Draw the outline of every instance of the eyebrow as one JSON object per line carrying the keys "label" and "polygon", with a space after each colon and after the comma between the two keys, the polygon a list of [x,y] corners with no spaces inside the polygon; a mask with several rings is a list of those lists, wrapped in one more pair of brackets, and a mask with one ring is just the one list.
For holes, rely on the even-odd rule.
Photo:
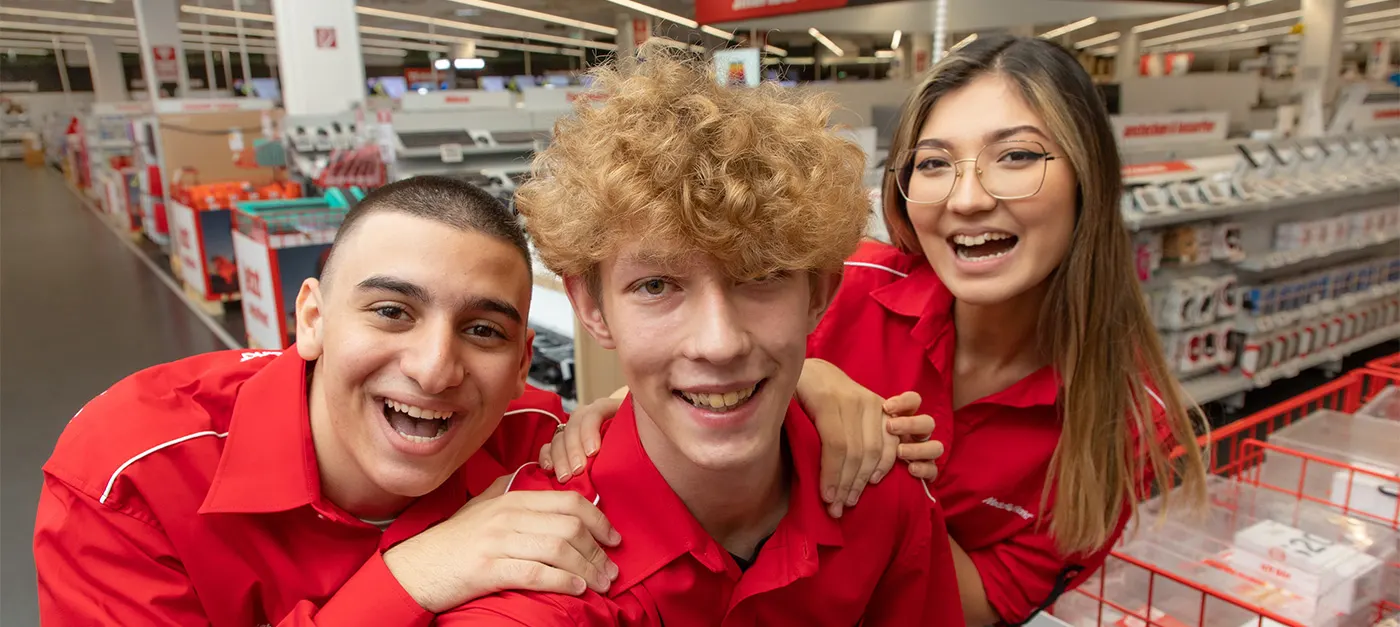
{"label": "eyebrow", "polygon": [[[363,290],[392,292],[421,303],[431,303],[433,299],[429,291],[423,287],[406,280],[376,274],[360,282],[357,287]],[[484,311],[498,313],[517,323],[522,323],[524,319],[520,311],[513,305],[503,300],[491,297],[474,295],[464,298],[461,302],[460,311]]]}
{"label": "eyebrow", "polygon": [[[986,134],[984,140],[988,143],[1002,141],[1019,134],[1024,133],[1034,134],[1044,139],[1048,139],[1045,134],[1038,127],[1031,125],[1020,125],[992,131]],[[934,148],[952,152],[952,146],[948,141],[937,138],[920,139],[913,148]]]}

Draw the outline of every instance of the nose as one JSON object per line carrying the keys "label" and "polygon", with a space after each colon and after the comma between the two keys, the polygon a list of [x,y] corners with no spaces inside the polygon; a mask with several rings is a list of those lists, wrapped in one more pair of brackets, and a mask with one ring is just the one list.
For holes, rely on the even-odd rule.
{"label": "nose", "polygon": [[724,287],[714,286],[699,290],[698,298],[693,298],[692,302],[696,308],[687,318],[692,321],[688,330],[688,341],[683,344],[686,358],[716,364],[727,364],[747,354],[752,348],[751,338]]}
{"label": "nose", "polygon": [[462,384],[466,375],[466,366],[461,356],[458,333],[448,325],[422,325],[401,361],[402,372],[416,383],[423,393],[431,395],[439,394]]}
{"label": "nose", "polygon": [[976,161],[972,159],[958,160],[955,165],[961,168],[961,174],[954,183],[954,187],[947,201],[947,209],[955,213],[966,215],[994,209],[998,201],[987,192],[977,174]]}

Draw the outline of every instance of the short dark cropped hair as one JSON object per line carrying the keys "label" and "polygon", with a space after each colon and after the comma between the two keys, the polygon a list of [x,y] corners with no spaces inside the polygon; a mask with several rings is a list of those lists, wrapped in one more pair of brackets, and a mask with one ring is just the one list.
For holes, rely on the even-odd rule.
{"label": "short dark cropped hair", "polygon": [[323,276],[327,275],[334,266],[336,248],[352,234],[366,217],[378,213],[401,213],[438,222],[462,231],[478,232],[512,245],[518,249],[528,269],[532,269],[531,257],[525,233],[518,217],[496,198],[484,190],[463,181],[441,176],[419,176],[388,184],[373,191],[348,212],[338,231],[326,260]]}

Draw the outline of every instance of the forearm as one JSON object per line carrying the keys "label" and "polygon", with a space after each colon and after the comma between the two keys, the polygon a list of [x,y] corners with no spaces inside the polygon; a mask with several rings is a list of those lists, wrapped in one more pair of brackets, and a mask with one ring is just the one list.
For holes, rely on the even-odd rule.
{"label": "forearm", "polygon": [[1000,622],[1000,618],[991,606],[987,598],[980,574],[972,560],[956,541],[949,538],[955,567],[960,598],[966,622],[969,627],[982,627]]}
{"label": "forearm", "polygon": [[424,627],[432,623],[433,615],[418,604],[395,578],[386,565],[382,556],[376,553],[328,600],[320,608],[310,601],[300,601],[288,615],[278,623],[278,627],[308,627],[312,626],[335,627],[365,626]]}

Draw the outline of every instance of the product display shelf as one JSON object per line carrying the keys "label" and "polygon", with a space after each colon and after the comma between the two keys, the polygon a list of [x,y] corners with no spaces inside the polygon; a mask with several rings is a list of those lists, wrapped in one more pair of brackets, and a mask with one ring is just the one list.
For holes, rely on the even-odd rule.
{"label": "product display shelf", "polygon": [[1268,375],[1257,375],[1251,378],[1237,371],[1213,374],[1192,378],[1181,382],[1182,388],[1196,403],[1203,404],[1224,399],[1233,395],[1268,386],[1276,381],[1295,377],[1303,371],[1339,360],[1355,352],[1389,341],[1400,339],[1400,324],[1386,328],[1380,329],[1333,348],[1324,349],[1297,362],[1283,367],[1276,373]]}
{"label": "product display shelf", "polygon": [[1260,274],[1291,269],[1295,267],[1316,265],[1311,262],[1329,261],[1335,258],[1349,257],[1353,254],[1384,252],[1397,250],[1397,237],[1376,237],[1364,241],[1350,242],[1336,246],[1284,252],[1275,252],[1260,256],[1248,258],[1235,265],[1237,271],[1250,274]]}
{"label": "product display shelf", "polygon": [[1148,214],[1135,211],[1124,213],[1125,222],[1130,230],[1135,231],[1206,221],[1238,217],[1261,212],[1280,212],[1289,210],[1309,208],[1327,209],[1332,202],[1365,194],[1400,193],[1400,183],[1388,183],[1383,185],[1359,187],[1353,189],[1337,190],[1285,199],[1277,199],[1262,201],[1241,201],[1236,204],[1221,205],[1193,211],[1178,210],[1168,213]]}
{"label": "product display shelf", "polygon": [[[1268,438],[1325,410],[1349,414],[1400,383],[1400,376],[1361,369],[1203,436],[1195,444],[1205,448],[1212,477],[1207,487],[1211,499],[1207,516],[1180,510],[1162,517],[1155,499],[1140,506],[1138,530],[1116,547],[1102,569],[1077,589],[1062,596],[1050,611],[1075,627],[1182,627],[1186,625],[1238,627],[1372,627],[1393,616],[1400,600],[1396,554],[1400,516],[1356,516],[1351,510],[1357,477],[1400,487],[1400,479],[1355,464],[1269,444]],[[1347,501],[1341,504],[1305,493],[1305,482],[1260,472],[1274,458],[1292,459],[1340,473]]]}
{"label": "product display shelf", "polygon": [[4,114],[0,122],[0,159],[21,158],[25,152],[25,140],[33,135],[37,135],[37,131],[31,124],[29,114]]}

